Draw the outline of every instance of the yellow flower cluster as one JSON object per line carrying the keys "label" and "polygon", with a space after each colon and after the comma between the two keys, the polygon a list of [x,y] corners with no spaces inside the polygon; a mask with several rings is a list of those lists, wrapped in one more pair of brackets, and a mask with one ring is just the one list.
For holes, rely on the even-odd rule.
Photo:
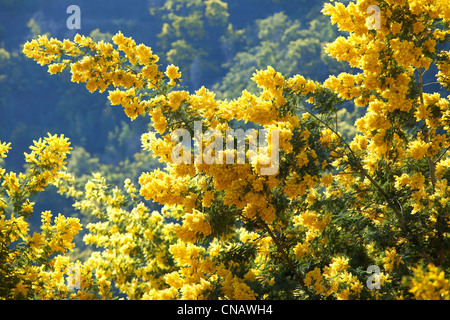
{"label": "yellow flower cluster", "polygon": [[[75,182],[67,177],[61,178],[58,182],[61,192],[68,194],[71,192],[77,201],[74,206],[82,212],[88,212],[96,216],[100,221],[86,225],[89,232],[83,239],[85,243],[104,248],[104,250],[93,252],[86,262],[95,272],[95,276],[98,282],[104,283],[105,288],[113,281],[118,289],[132,299],[142,299],[144,294],[162,285],[162,280],[155,276],[169,269],[168,246],[173,240],[174,233],[170,224],[165,224],[165,220],[159,212],[152,212],[138,199],[137,190],[131,181],[127,179],[124,184],[125,192],[117,187],[109,188],[106,184],[106,180],[99,174],[94,174],[91,179],[87,181],[84,187],[85,192],[78,192]],[[136,292],[137,287],[142,288]],[[75,192],[71,191],[74,187]]]}
{"label": "yellow flower cluster", "polygon": [[398,265],[403,263],[402,259],[399,256],[394,248],[388,248],[385,252],[386,255],[382,260],[384,264],[384,268],[386,272],[391,273],[395,265]]}
{"label": "yellow flower cluster", "polygon": [[[13,172],[6,173],[6,169],[0,168],[0,177],[3,180],[0,185],[8,195],[14,210],[14,213],[28,217],[32,214],[34,202],[30,202],[29,198],[37,192],[43,191],[45,187],[56,179],[59,175],[61,170],[65,169],[65,160],[71,149],[68,139],[62,135],[60,136],[48,134],[44,140],[34,141],[34,145],[29,148],[33,151],[29,153],[25,153],[25,160],[29,165],[26,172],[17,174]],[[10,143],[0,143],[2,159],[6,154],[10,148]]]}
{"label": "yellow flower cluster", "polygon": [[[433,130],[425,141],[420,139],[410,141],[406,143],[400,135],[396,134],[394,139],[387,139],[388,131],[398,127],[398,123],[392,123],[392,113],[399,111],[408,112],[413,108],[417,110],[415,114],[419,121],[426,121],[430,127],[436,128],[439,122],[436,113],[432,114],[429,110],[434,107],[437,102],[428,100],[428,94],[423,94],[423,98],[411,99],[410,84],[416,80],[415,70],[429,69],[437,44],[447,31],[442,29],[442,34],[431,28],[430,22],[425,17],[411,25],[407,23],[393,20],[389,22],[383,19],[381,29],[377,30],[375,35],[362,27],[357,27],[359,17],[367,15],[366,10],[369,5],[369,1],[357,1],[357,4],[350,4],[346,7],[339,3],[334,6],[330,4],[325,5],[323,12],[331,17],[332,23],[337,23],[342,30],[352,31],[348,38],[340,37],[327,47],[328,53],[339,60],[347,61],[351,66],[363,69],[362,73],[351,75],[343,73],[336,77],[332,76],[323,83],[328,88],[337,92],[342,98],[353,99],[358,106],[368,106],[368,112],[355,123],[359,131],[363,133],[365,138],[369,142],[367,150],[377,156],[384,156],[393,151],[401,157],[411,157],[419,161],[425,157],[433,158],[445,146],[441,141],[442,137]],[[434,6],[417,1],[404,1],[400,2],[388,2],[381,13],[381,17],[391,17],[392,13],[400,7],[409,6],[409,10],[416,14],[426,13],[432,19],[445,16],[438,8],[442,9],[443,3],[438,3]],[[394,74],[385,73],[394,63],[401,66],[402,70]],[[403,38],[401,31],[411,29],[412,39]],[[376,94],[369,100],[363,98],[371,90],[375,90]],[[441,81],[445,81],[445,63],[442,63]],[[440,104],[444,106],[449,102],[442,98]],[[428,149],[433,145],[433,150]]]}
{"label": "yellow flower cluster", "polygon": [[[62,176],[60,172],[64,167],[65,159],[71,148],[67,138],[49,135],[45,138],[35,141],[30,153],[25,153],[25,160],[30,164],[27,172],[17,174],[13,172],[3,175],[4,168],[1,172],[2,183],[0,189],[0,231],[2,266],[2,279],[11,279],[1,285],[12,285],[1,298],[6,299],[79,299],[110,298],[109,281],[103,281],[101,285],[92,276],[91,268],[87,265],[76,262],[70,262],[69,257],[65,255],[68,251],[72,251],[75,245],[72,241],[82,228],[78,218],[66,217],[60,214],[53,219],[50,211],[41,212],[41,223],[40,232],[35,232],[31,235],[28,219],[34,211],[34,202],[29,201],[30,196],[42,190],[49,184]],[[9,148],[10,144],[0,143],[3,158]],[[2,194],[6,192],[7,198]],[[7,266],[17,266],[12,268]]]}
{"label": "yellow flower cluster", "polygon": [[[158,58],[149,47],[139,45],[119,32],[112,39],[116,46],[81,36],[61,42],[43,37],[25,44],[24,53],[41,64],[50,64],[49,72],[54,74],[70,67],[73,82],[84,82],[90,92],[109,89],[110,104],[123,106],[130,119],[149,113],[155,130],[141,135],[142,146],[165,164],[165,168],[142,173],[139,179],[140,190],[126,179],[124,189],[108,187],[102,175],[94,175],[80,191],[76,186],[75,178],[62,174],[56,184],[62,192],[75,197],[77,210],[95,215],[98,221],[88,225],[84,242],[104,248],[92,254],[83,268],[93,268],[97,285],[96,294],[107,295],[110,280],[130,299],[250,299],[271,297],[274,280],[282,277],[298,290],[285,290],[287,294],[310,297],[310,291],[324,298],[354,299],[389,295],[394,298],[400,292],[418,297],[447,297],[449,290],[445,274],[430,267],[428,273],[402,265],[405,257],[420,262],[427,260],[445,264],[445,243],[448,239],[449,157],[448,153],[449,99],[424,92],[423,74],[435,62],[439,69],[438,80],[445,85],[448,79],[448,62],[438,54],[449,30],[435,28],[436,19],[448,20],[449,10],[443,1],[407,0],[383,2],[380,29],[369,29],[366,22],[370,0],[359,0],[349,4],[325,5],[323,12],[342,30],[350,33],[347,37],[339,37],[325,48],[329,55],[362,71],[331,76],[322,85],[298,75],[286,79],[271,66],[254,73],[252,79],[261,90],[257,94],[244,90],[239,98],[229,101],[217,100],[213,92],[203,87],[193,93],[180,90],[181,72],[172,64],[163,72],[158,69]],[[245,159],[252,163],[209,163],[189,154],[187,163],[175,163],[172,152],[178,143],[170,136],[176,129],[184,129],[194,137],[198,120],[203,123],[201,134],[213,128],[233,142],[226,133],[234,122],[250,123],[266,130],[268,146],[251,151],[246,140]],[[69,149],[66,139],[49,136],[48,140],[37,142],[32,153],[26,156],[31,175],[40,177],[27,189],[36,190],[55,179]],[[10,243],[23,236],[37,255],[46,245],[57,251],[67,250],[79,226],[76,221],[58,217],[48,233],[56,234],[54,243],[48,241],[44,233],[27,238],[27,229],[21,217],[17,217],[8,236]],[[395,288],[391,293],[374,294],[363,287],[364,279],[358,269],[369,260],[380,261],[389,275],[382,275],[382,280]],[[368,110],[355,123],[358,133],[347,142],[339,130],[337,105],[351,99],[356,106]],[[33,212],[33,203],[20,197],[25,176],[0,172],[6,193],[17,201],[17,212]],[[279,169],[275,175],[261,175],[259,170],[274,151],[280,152]],[[400,267],[416,275],[406,290],[398,280]],[[214,151],[215,160],[236,159],[237,151]],[[149,211],[139,196],[163,205],[161,213]],[[278,144],[271,143],[272,128],[278,131]],[[25,280],[18,283],[17,292],[27,291]],[[0,148],[2,158],[7,152],[9,145],[2,143]],[[44,164],[53,168],[44,172],[34,169]],[[428,244],[435,246],[430,254],[426,252]],[[203,140],[200,145],[204,151],[209,144]],[[69,58],[56,63],[63,54]]]}
{"label": "yellow flower cluster", "polygon": [[252,79],[259,87],[264,89],[268,91],[263,92],[262,96],[267,96],[267,100],[271,99],[275,99],[277,106],[282,106],[287,102],[283,96],[283,89],[285,85],[285,79],[280,73],[275,71],[270,65],[266,70],[257,71],[254,75]]}
{"label": "yellow flower cluster", "polygon": [[430,263],[426,268],[419,266],[413,269],[414,273],[414,277],[412,280],[410,292],[414,295],[415,299],[422,300],[450,300],[450,281],[445,277],[445,272],[441,270],[436,266]]}
{"label": "yellow flower cluster", "polygon": [[4,142],[0,143],[0,157],[5,159],[6,155],[11,148],[11,146],[10,148],[11,143],[7,143]]}
{"label": "yellow flower cluster", "polygon": [[348,73],[342,73],[337,76],[331,76],[324,81],[324,86],[333,90],[337,91],[340,97],[350,100],[360,96],[361,92],[360,84],[361,84],[363,78],[361,74],[357,75],[353,75]]}
{"label": "yellow flower cluster", "polygon": [[[133,119],[148,109],[148,101],[142,101],[135,97],[134,91],[143,88],[155,89],[157,83],[163,79],[163,73],[159,71],[156,63],[159,59],[158,55],[154,55],[151,49],[143,44],[137,45],[134,40],[125,36],[119,31],[112,39],[117,48],[116,50],[112,44],[101,41],[96,43],[90,38],[76,34],[73,42],[66,39],[62,42],[53,38],[49,40],[44,36],[26,43],[22,52],[28,57],[32,58],[42,65],[49,65],[49,72],[52,74],[61,72],[64,68],[70,68],[73,82],[86,83],[86,88],[91,92],[98,90],[103,93],[110,86],[128,89],[133,87],[132,91],[122,91],[118,89],[110,93],[110,99],[113,105],[120,104],[124,107],[128,116]],[[122,61],[121,51],[131,65],[125,65]],[[65,56],[71,57],[60,62],[51,63]],[[137,66],[141,67],[140,71],[134,71],[130,66]]]}
{"label": "yellow flower cluster", "polygon": [[184,242],[194,242],[200,238],[209,236],[212,231],[206,215],[194,209],[192,210],[194,211],[183,216],[183,226],[176,225],[175,232],[178,238]]}
{"label": "yellow flower cluster", "polygon": [[316,212],[309,210],[307,210],[307,211],[299,215],[294,217],[293,221],[302,225],[308,229],[309,230],[313,232],[321,233],[326,226],[328,225],[329,221],[328,217],[325,217],[321,219],[317,219],[319,218],[319,214]]}
{"label": "yellow flower cluster", "polygon": [[171,287],[159,289],[153,289],[144,295],[144,299],[182,299],[189,300],[206,299],[208,292],[219,286],[224,299],[243,300],[255,299],[256,295],[245,282],[245,280],[236,276],[222,263],[218,265],[212,261],[203,247],[179,241],[170,247],[170,251],[174,259],[179,266],[179,270],[169,273],[164,276],[166,284]]}
{"label": "yellow flower cluster", "polygon": [[[48,134],[48,137],[44,138],[44,140],[40,139],[38,141],[34,141],[34,145],[29,148],[33,151],[29,153],[25,153],[25,161],[31,164],[28,174],[34,177],[28,181],[26,190],[30,193],[34,191],[42,191],[44,187],[55,179],[59,170],[65,169],[66,159],[68,153],[70,153],[71,148],[67,138],[62,135],[60,136]],[[46,167],[48,171],[40,172],[42,167]]]}
{"label": "yellow flower cluster", "polygon": [[363,288],[363,284],[353,275],[346,270],[349,268],[348,259],[340,257],[332,258],[332,262],[321,271],[317,267],[313,270],[307,273],[304,280],[306,286],[313,288],[316,293],[327,297],[334,294],[338,300],[347,300],[350,298],[358,298]]}
{"label": "yellow flower cluster", "polygon": [[315,89],[317,84],[314,81],[305,79],[303,76],[299,75],[295,75],[287,80],[286,82],[287,88],[291,89],[294,93],[299,94],[305,95],[309,93],[314,92]]}
{"label": "yellow flower cluster", "polygon": [[176,80],[180,78],[181,77],[181,73],[179,71],[179,67],[177,67],[173,65],[169,65],[166,70],[165,73],[170,80],[169,85],[174,85],[176,84]]}

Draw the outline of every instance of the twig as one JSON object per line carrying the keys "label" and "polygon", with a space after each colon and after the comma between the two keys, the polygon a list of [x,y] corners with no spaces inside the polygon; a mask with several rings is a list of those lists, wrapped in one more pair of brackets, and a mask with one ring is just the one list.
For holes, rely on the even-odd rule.
{"label": "twig", "polygon": [[434,162],[434,164],[437,164],[439,162],[449,149],[450,147],[447,147],[444,151]]}
{"label": "twig", "polygon": [[429,83],[423,84],[423,86],[426,86],[436,84],[441,84],[438,82],[431,82]]}

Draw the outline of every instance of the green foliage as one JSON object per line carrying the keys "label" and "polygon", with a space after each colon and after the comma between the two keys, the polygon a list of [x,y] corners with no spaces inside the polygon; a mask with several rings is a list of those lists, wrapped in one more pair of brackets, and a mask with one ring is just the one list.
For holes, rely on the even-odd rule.
{"label": "green foliage", "polygon": [[292,19],[283,12],[278,12],[264,19],[259,19],[252,25],[243,30],[235,31],[231,30],[221,38],[224,44],[243,42],[242,46],[236,51],[235,55],[226,62],[225,67],[229,70],[221,80],[212,86],[220,98],[235,98],[239,96],[242,90],[246,89],[251,92],[256,92],[256,85],[251,79],[252,75],[256,69],[263,69],[270,65],[283,74],[290,76],[297,74],[310,75],[313,80],[321,80],[331,73],[335,73],[345,70],[344,65],[328,58],[323,49],[325,44],[333,40],[337,33],[328,20],[321,16],[303,23],[296,19]]}

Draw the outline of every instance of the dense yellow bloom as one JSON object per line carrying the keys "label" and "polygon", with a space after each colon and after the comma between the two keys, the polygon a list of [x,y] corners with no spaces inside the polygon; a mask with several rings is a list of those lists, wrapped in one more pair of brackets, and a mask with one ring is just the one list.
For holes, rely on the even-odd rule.
{"label": "dense yellow bloom", "polygon": [[361,92],[360,91],[361,89],[356,85],[362,80],[360,75],[356,76],[351,74],[346,73],[342,73],[337,77],[331,76],[325,80],[324,85],[326,87],[339,93],[342,98],[348,99],[352,99],[359,96]]}
{"label": "dense yellow bloom", "polygon": [[[65,169],[67,154],[71,151],[70,142],[62,134],[59,138],[56,134],[52,136],[49,132],[48,136],[42,140],[34,141],[34,145],[29,148],[33,151],[29,153],[25,153],[25,158],[26,162],[31,164],[29,171],[30,178],[26,186],[26,192],[42,191],[44,187],[56,179],[59,170]],[[47,171],[41,172],[41,167],[47,168]]]}
{"label": "dense yellow bloom", "polygon": [[430,144],[422,141],[413,141],[407,151],[409,156],[417,160],[420,160],[427,155],[428,155],[428,151],[430,146]]}
{"label": "dense yellow bloom", "polygon": [[4,175],[3,179],[4,179],[2,186],[6,187],[7,192],[10,197],[12,197],[17,194],[21,193],[19,180],[18,179],[16,173],[12,172],[9,173]]}
{"label": "dense yellow bloom", "polygon": [[433,264],[429,264],[426,269],[420,266],[413,269],[414,273],[414,277],[412,281],[410,292],[413,294],[416,299],[423,300],[439,300],[443,299],[447,300],[450,299],[450,282],[445,276],[445,272],[441,270]]}
{"label": "dense yellow bloom", "polygon": [[190,97],[189,93],[186,91],[171,91],[168,96],[169,102],[168,102],[171,108],[172,113],[173,112],[177,110],[180,106],[182,102],[188,100]]}
{"label": "dense yellow bloom", "polygon": [[198,238],[203,237],[210,235],[212,231],[209,223],[206,216],[202,213],[194,209],[192,213],[186,214],[183,219],[183,225],[180,227],[178,224],[175,230],[177,235],[182,241],[189,242],[195,242]]}
{"label": "dense yellow bloom", "polygon": [[0,158],[2,158],[6,157],[6,155],[11,148],[11,146],[10,148],[11,143],[7,143],[3,142],[4,143],[0,143]]}
{"label": "dense yellow bloom", "polygon": [[298,259],[302,259],[305,255],[310,253],[309,243],[307,242],[303,242],[305,243],[298,243],[294,248],[294,252],[297,258]]}
{"label": "dense yellow bloom", "polygon": [[313,286],[316,293],[317,294],[323,294],[325,291],[325,287],[323,283],[323,280],[322,275],[319,268],[316,267],[315,269],[307,273],[304,280],[306,286],[310,287]]}
{"label": "dense yellow bloom", "polygon": [[166,75],[170,80],[169,84],[171,85],[175,85],[177,79],[181,78],[181,74],[179,71],[179,67],[177,67],[173,65],[169,65],[166,70],[165,73]]}
{"label": "dense yellow bloom", "polygon": [[31,249],[35,252],[37,253],[42,251],[42,247],[45,242],[45,237],[41,234],[35,232],[34,234],[33,232],[33,237],[28,237],[28,239],[27,239]]}
{"label": "dense yellow bloom", "polygon": [[247,284],[243,280],[236,276],[234,276],[229,272],[227,272],[224,281],[222,285],[222,291],[226,298],[234,300],[256,300],[256,295]]}
{"label": "dense yellow bloom", "polygon": [[283,93],[283,89],[285,85],[285,79],[280,73],[275,71],[270,65],[266,70],[260,70],[253,74],[252,79],[259,87],[268,90],[263,92],[263,97],[267,97],[267,101],[268,100],[273,98],[278,106],[285,105],[286,101],[282,94]]}
{"label": "dense yellow bloom", "polygon": [[303,76],[299,75],[295,75],[287,80],[286,82],[286,86],[291,89],[296,93],[305,95],[309,93],[314,92],[315,89],[317,84],[311,80],[306,80]]}
{"label": "dense yellow bloom", "polygon": [[48,70],[50,74],[56,74],[61,72],[65,67],[65,65],[61,63],[56,63],[58,64],[53,64],[49,65]]}
{"label": "dense yellow bloom", "polygon": [[[345,300],[349,299],[351,295],[358,297],[362,290],[363,286],[361,282],[357,279],[357,277],[346,271],[349,267],[348,263],[348,259],[341,257],[337,257],[332,259],[330,265],[325,267],[322,276],[327,280],[329,284],[329,288],[326,295],[335,294],[339,300]],[[345,283],[346,285],[344,289],[340,289],[340,285]]]}
{"label": "dense yellow bloom", "polygon": [[327,225],[329,221],[328,221],[327,217],[320,219],[319,220],[319,215],[318,213],[313,211],[307,210],[307,211],[298,216],[297,216],[293,219],[294,223],[298,223],[306,227],[307,228],[312,231],[318,232],[320,233]]}
{"label": "dense yellow bloom", "polygon": [[[26,173],[18,173],[10,172],[2,177],[3,181],[1,191],[6,193],[8,197],[1,195],[0,236],[1,242],[9,247],[1,252],[5,262],[18,266],[14,268],[2,268],[3,275],[15,280],[15,285],[3,298],[40,299],[81,299],[97,297],[92,274],[79,262],[73,264],[69,263],[68,257],[62,255],[74,249],[73,239],[82,228],[78,218],[68,217],[59,214],[52,222],[52,215],[50,211],[41,212],[41,232],[33,232],[32,237],[29,233],[30,228],[27,220],[33,213],[35,203],[30,201],[29,197],[60,177],[60,172],[64,167],[66,157],[71,149],[67,137],[48,134],[48,137],[35,141],[30,153],[25,153],[25,160],[30,164]],[[111,297],[109,287],[105,284],[100,291],[102,296]],[[69,268],[75,268],[76,277],[70,279]],[[71,286],[78,286],[82,289],[75,293],[70,290]],[[1,144],[5,151],[9,148],[9,144]],[[3,208],[3,203],[12,205]]]}
{"label": "dense yellow bloom", "polygon": [[395,265],[398,265],[403,263],[402,259],[398,255],[395,249],[394,248],[390,248],[385,251],[386,256],[381,260],[384,262],[384,268],[388,273],[392,272],[393,269]]}
{"label": "dense yellow bloom", "polygon": [[[111,105],[121,105],[130,119],[149,114],[153,128],[141,136],[142,147],[164,164],[164,168],[141,174],[139,195],[129,179],[124,182],[124,189],[108,187],[104,178],[96,174],[79,190],[73,178],[60,173],[71,146],[64,137],[51,136],[35,142],[31,153],[25,155],[29,168],[25,174],[1,171],[2,187],[9,198],[20,200],[1,203],[0,231],[6,244],[23,239],[29,253],[37,257],[48,251],[57,256],[49,262],[50,270],[23,269],[10,293],[17,297],[28,296],[37,280],[48,284],[41,297],[51,297],[51,288],[58,288],[64,298],[68,293],[64,283],[71,265],[81,269],[81,291],[70,296],[81,298],[107,297],[111,282],[130,299],[247,299],[266,298],[257,291],[277,290],[276,281],[280,279],[299,289],[285,294],[298,294],[303,298],[318,295],[322,298],[347,299],[413,296],[417,298],[448,298],[448,282],[443,271],[430,264],[427,271],[417,268],[409,271],[402,257],[414,262],[433,261],[446,265],[444,242],[448,240],[448,135],[450,114],[448,98],[424,92],[423,74],[435,64],[438,69],[437,80],[446,88],[450,78],[449,54],[440,48],[448,33],[447,27],[436,30],[437,19],[449,19],[447,2],[423,0],[387,0],[380,4],[380,28],[370,28],[368,23],[370,0],[359,0],[348,4],[325,4],[323,11],[339,29],[349,33],[326,46],[326,53],[355,69],[328,78],[322,85],[299,75],[287,78],[270,66],[254,72],[252,79],[260,90],[256,94],[245,90],[234,101],[218,100],[214,92],[202,87],[193,93],[175,89],[182,77],[178,67],[170,65],[161,71],[152,50],[117,32],[111,44],[78,35],[71,42],[41,37],[24,45],[23,54],[46,66],[51,74],[70,69],[73,82],[85,83],[88,91],[107,91]],[[185,129],[192,136],[200,119],[205,130],[214,129],[223,134],[236,122],[270,131],[276,128],[279,138],[276,145],[268,138],[268,146],[248,151],[250,143],[245,141],[245,158],[253,163],[208,163],[188,154],[189,163],[176,164],[171,155],[178,142],[170,136],[177,129]],[[40,190],[57,179],[59,190],[76,198],[75,208],[100,219],[87,225],[86,243],[102,247],[101,251],[93,252],[85,264],[69,262],[67,256],[58,255],[73,249],[73,238],[81,227],[78,220],[59,215],[53,220],[50,212],[42,212],[42,232],[28,235],[28,226],[22,215],[33,213],[34,205],[27,195]],[[392,290],[369,291],[364,285],[365,277],[360,271],[368,261],[381,263],[388,275],[381,275],[382,284],[391,280]],[[347,135],[340,131],[341,104],[351,102],[365,112],[354,123],[357,131]],[[280,152],[279,170],[272,176],[262,176],[257,172],[274,153],[273,146]],[[236,159],[237,150],[213,151],[218,160]],[[139,196],[163,205],[161,212],[150,212]],[[0,143],[0,157],[6,156],[10,144]],[[4,214],[9,204],[17,213],[8,220]],[[205,4],[210,18],[212,1]],[[226,143],[235,142],[235,137],[227,136]],[[404,276],[411,281],[399,282],[399,276]],[[195,146],[206,148],[208,140]],[[296,274],[304,274],[303,282],[298,280]],[[10,262],[16,258],[15,253],[8,256]],[[91,291],[96,280],[98,290]]]}

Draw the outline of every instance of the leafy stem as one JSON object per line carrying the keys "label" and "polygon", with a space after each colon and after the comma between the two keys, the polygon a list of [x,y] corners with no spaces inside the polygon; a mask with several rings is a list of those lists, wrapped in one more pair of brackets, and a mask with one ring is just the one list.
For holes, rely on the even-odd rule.
{"label": "leafy stem", "polygon": [[[346,149],[348,149],[356,167],[361,174],[371,182],[371,183],[383,197],[391,208],[400,224],[401,227],[405,233],[411,240],[412,244],[421,247],[418,240],[416,235],[411,231],[405,220],[403,216],[403,209],[400,203],[397,199],[392,199],[366,170],[361,163],[360,159],[356,155],[346,140],[331,126],[311,112],[308,108],[304,107],[304,110],[327,128],[333,132],[344,145]],[[422,250],[420,253],[428,262],[432,262],[431,257],[427,253]],[[420,250],[423,248],[419,248]]]}

